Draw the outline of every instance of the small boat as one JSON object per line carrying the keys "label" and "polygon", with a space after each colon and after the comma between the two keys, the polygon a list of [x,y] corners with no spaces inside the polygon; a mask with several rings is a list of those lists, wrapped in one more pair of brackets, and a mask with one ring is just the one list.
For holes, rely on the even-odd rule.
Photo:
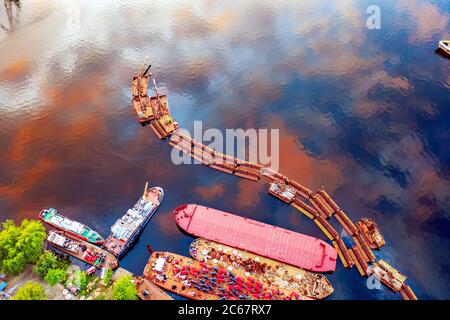
{"label": "small boat", "polygon": [[154,187],[147,190],[148,183],[147,182],[143,196],[136,203],[133,208],[128,209],[125,215],[115,222],[111,229],[111,233],[106,240],[104,244],[104,248],[115,255],[119,258],[123,256],[142,231],[148,222],[155,213],[164,198],[164,192],[162,188],[158,187]]}
{"label": "small boat", "polygon": [[386,244],[385,243],[384,237],[375,221],[373,219],[365,217],[358,221],[356,225],[359,230],[362,234],[368,243],[371,249],[379,249]]}
{"label": "small boat", "polygon": [[371,271],[372,274],[376,277],[384,284],[393,291],[397,292],[401,291],[404,284],[407,278],[397,270],[382,259],[377,262],[373,264]]}
{"label": "small boat", "polygon": [[60,231],[55,231],[51,230],[47,237],[47,241],[57,249],[74,257],[99,269],[105,268],[114,269],[119,265],[116,257],[110,253],[90,243],[72,237]]}
{"label": "small boat", "polygon": [[200,300],[304,300],[294,291],[290,291],[276,288],[263,283],[252,277],[243,276],[239,276],[227,270],[212,265],[170,252],[153,252],[144,270],[144,277],[162,288],[189,299]]}
{"label": "small boat", "polygon": [[55,228],[64,232],[72,236],[85,241],[98,245],[102,245],[105,241],[101,235],[87,226],[63,216],[57,210],[52,208],[42,210],[39,214],[39,219],[51,227]]}
{"label": "small boat", "polygon": [[450,55],[450,40],[441,40],[439,43],[439,48],[445,52],[446,54]]}
{"label": "small boat", "polygon": [[270,259],[266,258],[238,249],[230,247],[211,241],[199,238],[193,241],[190,246],[190,254],[194,259],[232,271],[237,276],[250,276],[268,285],[277,290],[283,290],[293,291],[304,298],[317,299],[324,299],[333,293],[333,287],[325,276],[321,274],[311,272],[298,268]]}

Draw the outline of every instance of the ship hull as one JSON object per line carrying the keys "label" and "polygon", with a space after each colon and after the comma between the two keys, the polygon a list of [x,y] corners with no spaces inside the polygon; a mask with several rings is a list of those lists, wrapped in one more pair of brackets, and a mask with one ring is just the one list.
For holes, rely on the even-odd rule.
{"label": "ship hull", "polygon": [[295,292],[304,299],[325,299],[333,293],[334,289],[328,280],[323,274],[315,273],[298,268],[267,258],[262,257],[248,252],[203,239],[199,238],[191,243],[189,250],[192,258],[232,271],[237,276],[245,277],[248,274],[258,280],[265,284],[269,284],[274,288],[279,289],[286,289]]}
{"label": "ship hull", "polygon": [[307,270],[317,272],[332,272],[336,269],[337,250],[325,242],[321,240],[305,235],[249,219],[230,214],[225,212],[193,204],[181,206],[174,211],[175,219],[178,226],[187,233],[198,237],[217,242],[285,263]]}
{"label": "ship hull", "polygon": [[42,212],[41,212],[38,217],[42,222],[53,228],[63,232],[71,236],[86,242],[91,243],[95,245],[99,245],[100,246],[104,244],[105,240],[94,241],[90,241],[87,237],[85,237],[66,228],[64,228],[47,220],[45,220],[42,216]]}
{"label": "ship hull", "polygon": [[163,289],[167,290],[189,299],[198,300],[311,300],[306,297],[302,299],[292,291],[279,289],[262,283],[255,278],[244,276],[240,277],[232,272],[170,252],[153,252],[144,270],[144,277],[151,281]]}
{"label": "ship hull", "polygon": [[56,243],[51,241],[47,237],[47,244],[52,246],[58,250],[67,254],[83,262],[93,266],[99,269],[105,268],[109,268],[113,270],[117,268],[119,264],[116,257],[110,253],[105,250],[99,248],[88,242],[80,240],[77,238],[71,237],[67,233],[61,232],[57,233],[69,240],[79,245],[84,245],[88,250],[99,252],[103,254],[107,257],[106,261],[95,265],[95,261],[91,261],[84,259],[81,253],[71,251]]}
{"label": "ship hull", "polygon": [[[158,199],[158,204],[147,212],[146,211],[145,217],[141,224],[137,227],[133,233],[127,241],[121,241],[115,238],[112,232],[105,241],[104,248],[116,256],[120,259],[127,253],[136,242],[143,230],[154,215],[155,214],[164,198],[164,193],[163,189],[158,187],[150,188],[150,192],[153,189],[157,189],[161,195]],[[123,247],[119,252],[115,252],[110,246],[111,243],[119,243]]]}

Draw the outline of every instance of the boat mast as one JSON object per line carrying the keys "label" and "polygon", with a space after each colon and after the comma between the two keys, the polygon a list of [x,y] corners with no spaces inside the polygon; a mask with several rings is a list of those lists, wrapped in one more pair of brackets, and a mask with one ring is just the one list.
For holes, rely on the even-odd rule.
{"label": "boat mast", "polygon": [[143,196],[144,198],[147,192],[148,186],[148,182],[147,180],[145,186]]}

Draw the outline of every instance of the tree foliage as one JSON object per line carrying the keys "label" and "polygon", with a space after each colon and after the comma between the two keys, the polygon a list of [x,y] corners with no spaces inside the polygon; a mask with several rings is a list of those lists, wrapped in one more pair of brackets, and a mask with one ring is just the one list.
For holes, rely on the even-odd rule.
{"label": "tree foliage", "polygon": [[74,275],[73,277],[72,284],[76,287],[81,291],[85,290],[87,288],[88,282],[87,276],[85,272],[78,270],[77,270]]}
{"label": "tree foliage", "polygon": [[137,300],[137,290],[135,285],[132,281],[132,277],[130,276],[124,276],[119,279],[115,281],[113,287],[112,298],[115,300]]}
{"label": "tree foliage", "polygon": [[58,268],[59,266],[59,262],[57,256],[52,253],[52,252],[45,250],[41,255],[37,261],[37,262],[33,270],[38,275],[43,279],[47,274],[49,270]]}
{"label": "tree foliage", "polygon": [[107,269],[105,275],[104,280],[103,278],[103,282],[105,285],[109,285],[110,284],[113,273],[114,272],[110,269]]}
{"label": "tree foliage", "polygon": [[66,270],[62,269],[50,269],[45,276],[45,280],[49,285],[53,286],[59,283],[61,283],[65,281],[67,277],[66,274]]}
{"label": "tree foliage", "polygon": [[19,288],[15,296],[14,296],[9,299],[14,300],[47,300],[48,298],[43,288],[39,283],[33,281],[29,281]]}
{"label": "tree foliage", "polygon": [[46,237],[45,229],[41,222],[37,220],[30,220],[24,219],[20,226],[16,226],[12,220],[8,220],[2,224],[2,229],[0,232],[0,271],[16,275],[23,271],[27,263],[35,263],[37,260],[43,247],[44,241]]}

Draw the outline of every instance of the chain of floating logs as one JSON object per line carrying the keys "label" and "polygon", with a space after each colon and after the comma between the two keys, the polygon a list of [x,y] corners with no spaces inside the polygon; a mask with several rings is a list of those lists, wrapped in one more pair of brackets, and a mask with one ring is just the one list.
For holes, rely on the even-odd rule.
{"label": "chain of floating logs", "polygon": [[[292,206],[314,222],[332,243],[335,248],[344,267],[349,268],[356,267],[360,275],[364,277],[374,275],[384,284],[395,292],[400,292],[403,299],[408,300],[417,300],[416,296],[411,289],[405,282],[406,278],[383,261],[376,262],[372,249],[379,249],[384,243],[370,246],[364,234],[363,224],[359,222],[357,227],[348,216],[322,187],[318,191],[314,192],[301,184],[273,170],[262,165],[241,160],[218,152],[204,145],[178,130],[178,123],[171,117],[166,96],[159,96],[155,83],[156,97],[148,97],[148,85],[150,76],[145,75],[149,69],[132,79],[133,107],[138,115],[138,120],[143,126],[149,124],[151,128],[159,139],[164,140],[169,137],[169,144],[174,148],[188,155],[208,167],[225,173],[258,182],[263,177],[271,181],[269,193],[288,204]],[[351,248],[347,247],[340,235],[328,221],[333,216],[342,227],[351,237],[354,243]],[[392,279],[400,279],[393,286]],[[287,189],[290,196],[283,195]]]}

